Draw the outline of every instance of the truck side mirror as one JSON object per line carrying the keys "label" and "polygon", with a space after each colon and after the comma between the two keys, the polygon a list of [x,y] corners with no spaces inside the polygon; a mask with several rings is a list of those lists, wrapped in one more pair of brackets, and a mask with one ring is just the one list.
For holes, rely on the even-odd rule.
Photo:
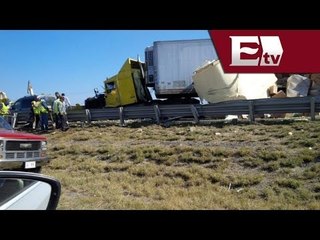
{"label": "truck side mirror", "polygon": [[61,187],[60,182],[56,179],[40,174],[18,171],[0,171],[0,210],[56,210],[59,200],[61,191]]}

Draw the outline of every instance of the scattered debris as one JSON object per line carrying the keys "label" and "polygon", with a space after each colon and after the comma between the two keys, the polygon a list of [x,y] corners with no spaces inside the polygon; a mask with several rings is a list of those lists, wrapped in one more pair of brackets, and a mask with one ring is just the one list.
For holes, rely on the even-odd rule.
{"label": "scattered debris", "polygon": [[243,190],[245,189],[241,188],[237,190],[238,193],[242,191]]}
{"label": "scattered debris", "polygon": [[193,132],[197,129],[195,127],[190,127],[190,132]]}
{"label": "scattered debris", "polygon": [[227,123],[237,123],[238,119],[238,116],[236,115],[227,115],[225,118],[224,122]]}
{"label": "scattered debris", "polygon": [[286,93],[287,97],[304,97],[308,96],[308,92],[310,88],[311,80],[308,78],[304,76],[297,74],[293,74],[295,75],[291,75],[287,80],[287,88]]}

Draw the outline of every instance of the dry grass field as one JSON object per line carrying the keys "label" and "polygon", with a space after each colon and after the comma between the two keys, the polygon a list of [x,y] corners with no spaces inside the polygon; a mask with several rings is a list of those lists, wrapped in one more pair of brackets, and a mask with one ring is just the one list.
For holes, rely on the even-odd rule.
{"label": "dry grass field", "polygon": [[62,193],[58,209],[185,209],[320,209],[320,121],[277,121],[263,121],[253,124],[243,123],[231,124],[220,122],[196,125],[191,123],[176,124],[166,127],[150,124],[132,123],[123,128],[112,122],[94,126],[72,127],[66,132],[57,131],[48,133],[48,154],[52,160],[50,164],[44,167],[42,173],[60,179],[62,186]]}

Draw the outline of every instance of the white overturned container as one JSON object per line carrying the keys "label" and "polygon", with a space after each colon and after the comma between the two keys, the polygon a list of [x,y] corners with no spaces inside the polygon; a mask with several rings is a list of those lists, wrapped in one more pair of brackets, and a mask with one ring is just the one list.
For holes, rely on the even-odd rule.
{"label": "white overturned container", "polygon": [[254,99],[267,98],[267,89],[275,83],[277,79],[274,74],[226,74],[223,70],[219,60],[213,60],[215,61],[208,62],[201,67],[195,70],[193,77],[194,87],[200,98],[212,103],[238,99]]}
{"label": "white overturned container", "polygon": [[238,74],[224,74],[219,59],[214,61],[205,63],[205,65],[201,67],[196,70],[193,76],[194,87],[200,98],[204,99],[211,103],[219,102],[234,99],[236,99],[238,94]]}

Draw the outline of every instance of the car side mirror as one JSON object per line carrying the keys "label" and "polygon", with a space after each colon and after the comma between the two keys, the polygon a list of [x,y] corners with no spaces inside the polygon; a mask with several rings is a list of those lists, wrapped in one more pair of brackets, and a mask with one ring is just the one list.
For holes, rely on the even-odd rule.
{"label": "car side mirror", "polygon": [[57,179],[47,176],[41,174],[17,171],[0,171],[0,210],[56,210],[60,197],[61,191],[61,184]]}

